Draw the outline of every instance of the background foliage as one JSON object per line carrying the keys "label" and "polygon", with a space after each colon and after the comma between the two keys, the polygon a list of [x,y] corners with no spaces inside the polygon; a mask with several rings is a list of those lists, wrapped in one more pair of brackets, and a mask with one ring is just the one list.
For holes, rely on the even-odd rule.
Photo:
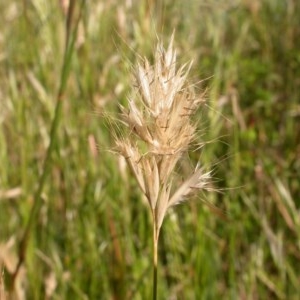
{"label": "background foliage", "polygon": [[[198,160],[216,170],[214,186],[222,192],[203,195],[173,210],[165,220],[160,243],[159,295],[161,299],[299,299],[300,291],[300,121],[300,2],[296,0],[229,0],[99,1],[75,1],[72,22],[66,26],[68,12],[63,8],[67,1],[25,0],[21,1],[0,1],[0,261],[3,265],[7,289],[20,252],[20,241],[24,240],[24,230],[32,218],[33,203],[40,201],[27,238],[26,259],[17,277],[15,291],[28,299],[147,299],[151,293],[151,219],[134,181],[122,163],[109,150],[113,146],[111,133],[100,112],[104,111],[116,116],[130,89],[130,72],[138,53],[151,58],[158,36],[167,42],[175,28],[175,43],[180,61],[194,60],[191,76],[199,91],[207,89],[207,105],[197,116],[201,130],[199,137],[209,143],[200,151],[191,152],[178,171],[187,173]],[[227,220],[213,213],[200,202],[201,197],[223,210]],[[61,109],[55,110],[59,101]],[[43,164],[48,154],[48,164]]]}

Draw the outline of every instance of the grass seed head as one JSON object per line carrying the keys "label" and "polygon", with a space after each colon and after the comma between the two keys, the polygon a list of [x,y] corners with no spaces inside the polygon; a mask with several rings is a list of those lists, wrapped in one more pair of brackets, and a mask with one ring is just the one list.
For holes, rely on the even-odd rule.
{"label": "grass seed head", "polygon": [[122,108],[123,121],[129,129],[126,138],[117,139],[116,143],[119,153],[125,157],[142,191],[147,198],[157,225],[159,229],[163,221],[167,209],[185,199],[194,189],[206,189],[210,173],[204,173],[202,169],[198,169],[174,191],[172,187],[174,169],[178,161],[187,150],[194,138],[197,126],[192,122],[191,116],[205,100],[201,97],[197,97],[187,81],[187,77],[191,64],[185,64],[177,69],[176,62],[176,52],[173,47],[174,34],[166,51],[160,42],[157,47],[153,66],[145,57],[138,63],[134,73],[135,79],[132,92],[128,99],[128,108]]}

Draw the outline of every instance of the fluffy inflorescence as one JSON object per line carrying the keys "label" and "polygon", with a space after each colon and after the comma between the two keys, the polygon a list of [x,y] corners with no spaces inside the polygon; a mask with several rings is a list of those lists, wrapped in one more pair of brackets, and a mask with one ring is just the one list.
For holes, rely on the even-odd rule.
{"label": "fluffy inflorescence", "polygon": [[135,82],[132,95],[128,100],[128,110],[122,107],[124,123],[129,127],[128,135],[117,139],[116,143],[118,152],[125,157],[142,191],[147,198],[153,214],[158,230],[161,226],[167,209],[183,200],[195,189],[206,189],[210,173],[204,173],[201,168],[196,168],[193,174],[176,189],[172,188],[174,167],[178,161],[187,150],[195,136],[196,127],[191,120],[191,116],[204,101],[201,97],[196,97],[186,80],[191,65],[184,65],[176,70],[176,53],[173,47],[173,36],[166,51],[161,44],[157,46],[154,65],[150,65],[149,61],[145,59],[137,65],[135,76]]}

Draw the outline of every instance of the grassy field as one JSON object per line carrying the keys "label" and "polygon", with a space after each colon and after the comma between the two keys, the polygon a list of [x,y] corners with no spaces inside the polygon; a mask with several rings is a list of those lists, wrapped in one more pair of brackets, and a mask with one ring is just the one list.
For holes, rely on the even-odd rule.
{"label": "grassy field", "polygon": [[[206,91],[207,104],[195,115],[199,122],[199,140],[208,142],[202,149],[190,152],[178,167],[180,174],[189,173],[198,160],[214,171],[213,187],[221,192],[202,193],[167,213],[160,237],[158,283],[159,299],[300,299],[300,2],[296,0],[239,0],[91,1],[71,1],[73,9],[67,10],[62,1],[33,0],[13,1],[0,1],[0,262],[5,288],[20,299],[150,299],[152,290],[151,215],[131,174],[111,150],[114,146],[111,130],[104,115],[118,118],[119,103],[124,104],[131,89],[131,71],[140,54],[152,60],[158,36],[167,44],[174,30],[179,63],[193,60],[190,78],[199,93]],[[200,199],[210,202],[223,211],[223,215],[214,214]],[[19,261],[19,273],[13,277]],[[0,293],[4,286],[0,280]]]}

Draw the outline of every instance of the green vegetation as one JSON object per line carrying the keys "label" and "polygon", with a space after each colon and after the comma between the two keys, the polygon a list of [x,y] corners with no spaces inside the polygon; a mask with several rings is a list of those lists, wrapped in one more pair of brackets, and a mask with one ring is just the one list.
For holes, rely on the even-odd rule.
{"label": "green vegetation", "polygon": [[[158,282],[158,299],[300,299],[300,117],[300,2],[296,0],[232,0],[98,1],[70,1],[75,5],[71,11],[64,10],[58,1],[35,0],[21,1],[0,1],[0,262],[3,266],[6,291],[12,286],[14,269],[21,256],[26,255],[13,284],[15,294],[25,294],[27,299],[149,299],[152,291],[152,240],[151,215],[131,174],[113,152],[113,138],[104,115],[118,116],[120,103],[124,104],[130,88],[131,79],[130,72],[137,59],[137,53],[152,58],[159,35],[167,44],[175,28],[175,44],[180,62],[194,60],[190,74],[200,92],[206,89],[207,106],[197,114],[200,127],[206,130],[199,132],[199,140],[208,142],[204,148],[192,151],[178,167],[178,174],[188,175],[199,158],[205,166],[214,168],[214,186],[220,193],[201,193],[193,200],[171,210],[166,217],[160,235]],[[207,201],[220,209],[213,213],[201,200]]]}

